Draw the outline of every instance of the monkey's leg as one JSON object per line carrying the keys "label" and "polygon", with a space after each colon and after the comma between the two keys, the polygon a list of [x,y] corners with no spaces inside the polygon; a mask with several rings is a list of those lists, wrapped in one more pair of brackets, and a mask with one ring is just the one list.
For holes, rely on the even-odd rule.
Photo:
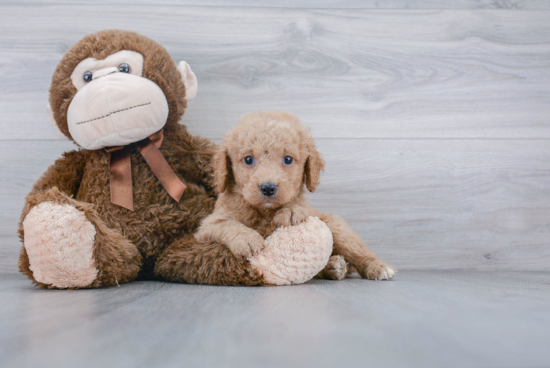
{"label": "monkey's leg", "polygon": [[157,260],[154,273],[169,281],[216,285],[231,285],[240,286],[265,285],[266,283],[260,273],[253,269],[250,264],[245,258],[237,257],[224,245],[216,242],[201,242],[189,235],[174,242],[163,252]]}
{"label": "monkey's leg", "polygon": [[397,272],[391,265],[386,264],[367,248],[366,244],[362,241],[357,233],[355,233],[343,219],[337,216],[324,214],[314,211],[314,215],[318,217],[325,222],[330,229],[333,235],[333,255],[340,255],[344,256],[345,260],[357,268],[357,270],[362,277],[372,280],[389,280],[393,278]]}
{"label": "monkey's leg", "polygon": [[19,230],[23,245],[19,262],[19,270],[35,283],[44,288],[52,288],[67,289],[105,287],[130,281],[136,278],[141,264],[141,257],[136,247],[118,231],[110,228],[100,219],[92,205],[74,200],[56,188],[32,192],[27,198]]}

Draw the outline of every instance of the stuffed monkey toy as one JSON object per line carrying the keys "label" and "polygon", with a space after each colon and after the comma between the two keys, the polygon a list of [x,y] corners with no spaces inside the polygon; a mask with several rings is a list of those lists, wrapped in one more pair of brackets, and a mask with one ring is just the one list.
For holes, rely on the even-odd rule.
{"label": "stuffed monkey toy", "polygon": [[[177,123],[183,116],[187,101],[197,93],[197,79],[186,62],[175,64],[166,50],[156,42],[135,33],[113,29],[86,36],[66,53],[54,72],[50,89],[50,116],[61,133],[78,145],[78,149],[66,153],[51,166],[34,185],[26,200],[19,227],[19,236],[23,243],[19,263],[19,270],[36,284],[45,288],[71,289],[104,287],[140,279],[159,279],[179,282],[226,285],[270,285],[261,268],[252,266],[247,259],[236,257],[224,245],[214,242],[200,242],[192,236],[202,220],[212,212],[216,198],[214,187],[211,160],[216,148],[208,139],[190,135],[185,126]],[[316,244],[323,255],[304,280],[285,280],[289,284],[306,281],[326,266],[332,245],[331,233],[324,224],[303,225],[312,227],[298,230],[310,233],[309,242]],[[270,245],[276,247],[297,230],[290,227],[275,230]]]}

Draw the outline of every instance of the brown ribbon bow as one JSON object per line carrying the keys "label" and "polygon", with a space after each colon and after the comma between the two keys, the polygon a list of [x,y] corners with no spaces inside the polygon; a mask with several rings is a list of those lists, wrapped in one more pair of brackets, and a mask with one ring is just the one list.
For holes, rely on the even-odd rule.
{"label": "brown ribbon bow", "polygon": [[[173,199],[178,202],[186,188],[186,186],[176,175],[160,151],[163,139],[163,130],[160,131],[139,142],[133,143],[144,158],[158,180]],[[131,145],[106,148],[105,150],[111,154],[110,173],[110,180],[111,202],[115,204],[133,211],[133,199],[130,149]]]}

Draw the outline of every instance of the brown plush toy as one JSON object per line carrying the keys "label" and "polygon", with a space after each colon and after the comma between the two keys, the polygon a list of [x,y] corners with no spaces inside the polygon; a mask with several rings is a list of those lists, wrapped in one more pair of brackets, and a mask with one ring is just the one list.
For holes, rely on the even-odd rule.
{"label": "brown plush toy", "polygon": [[96,33],[85,37],[66,53],[55,71],[50,90],[51,117],[61,132],[81,148],[66,153],[50,167],[36,183],[27,198],[20,221],[19,234],[23,244],[18,268],[35,283],[44,288],[90,288],[110,286],[138,279],[161,279],[181,282],[229,285],[262,285],[271,284],[244,257],[235,257],[226,246],[215,242],[197,241],[192,235],[202,220],[212,212],[216,198],[211,162],[216,146],[206,139],[190,135],[184,125],[178,124],[186,107],[186,97],[193,97],[197,88],[196,78],[185,62],[176,66],[165,49],[154,41],[134,33],[115,30]]}

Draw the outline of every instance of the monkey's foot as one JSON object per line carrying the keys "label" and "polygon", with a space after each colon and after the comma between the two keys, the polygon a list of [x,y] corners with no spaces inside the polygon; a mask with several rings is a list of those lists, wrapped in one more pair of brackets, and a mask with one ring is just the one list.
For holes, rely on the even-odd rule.
{"label": "monkey's foot", "polygon": [[88,220],[83,212],[68,204],[59,204],[51,202],[43,202],[32,208],[23,222],[24,234],[24,246],[28,256],[31,270],[36,281],[57,288],[76,288],[89,286],[97,278],[98,270],[94,262],[93,251],[94,240],[96,233],[96,227]]}
{"label": "monkey's foot", "polygon": [[278,228],[274,233],[265,240],[265,248],[256,256],[248,259],[252,266],[261,273],[268,284],[275,285],[286,285],[303,283],[311,279],[325,268],[332,252],[333,239],[331,231],[325,223],[318,218],[310,216],[308,220],[297,225]]}

